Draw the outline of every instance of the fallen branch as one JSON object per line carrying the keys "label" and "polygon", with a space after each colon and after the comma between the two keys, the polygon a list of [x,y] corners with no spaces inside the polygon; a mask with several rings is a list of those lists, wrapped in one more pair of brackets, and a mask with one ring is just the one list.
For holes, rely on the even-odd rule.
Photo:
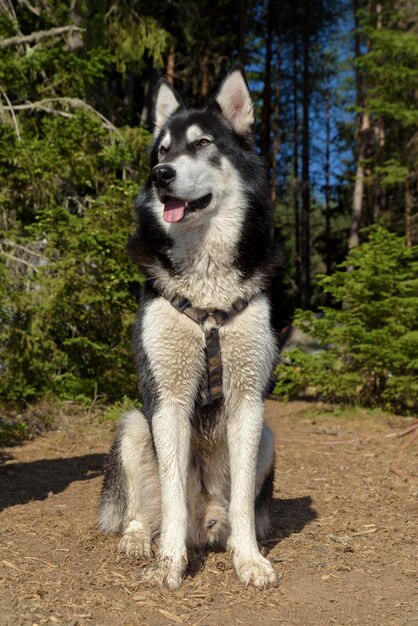
{"label": "fallen branch", "polygon": [[418,429],[418,419],[417,421],[396,435],[398,437],[402,437],[412,432],[417,429]]}
{"label": "fallen branch", "polygon": [[74,25],[68,25],[61,27],[57,27],[47,30],[37,31],[27,35],[20,35],[0,40],[0,48],[4,48],[29,43],[36,43],[44,39],[52,37],[71,32],[84,32],[85,29]]}
{"label": "fallen branch", "polygon": [[318,443],[322,445],[343,445],[348,444],[359,443],[359,439],[349,439],[351,440],[335,441],[319,441]]}
{"label": "fallen branch", "polygon": [[399,468],[393,464],[392,464],[390,468],[391,471],[399,477],[404,480],[407,481],[409,480],[410,476],[407,472]]}
{"label": "fallen branch", "polygon": [[371,528],[369,529],[352,533],[352,535],[353,537],[366,535],[371,534],[372,534],[378,531],[378,528]]}
{"label": "fallen branch", "polygon": [[183,623],[183,619],[179,616],[171,612],[160,608],[158,609],[160,613],[170,620],[179,623]]}
{"label": "fallen branch", "polygon": [[52,568],[58,568],[58,565],[51,563],[48,561],[35,557],[25,556],[24,558],[28,560],[31,560],[40,562]]}

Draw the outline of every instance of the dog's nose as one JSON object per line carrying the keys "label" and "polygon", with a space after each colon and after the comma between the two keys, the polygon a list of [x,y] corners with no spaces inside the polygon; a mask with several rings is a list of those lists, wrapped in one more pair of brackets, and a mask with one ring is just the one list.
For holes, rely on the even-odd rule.
{"label": "dog's nose", "polygon": [[172,166],[168,165],[158,165],[153,168],[152,173],[152,180],[155,185],[159,187],[167,187],[174,179],[176,175],[176,171]]}

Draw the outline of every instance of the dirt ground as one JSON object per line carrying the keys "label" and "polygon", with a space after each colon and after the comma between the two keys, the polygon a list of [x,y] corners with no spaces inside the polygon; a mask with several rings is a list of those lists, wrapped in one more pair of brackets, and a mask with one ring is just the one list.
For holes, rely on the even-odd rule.
{"label": "dirt ground", "polygon": [[148,588],[139,582],[139,564],[126,560],[116,562],[117,537],[104,535],[94,527],[103,461],[112,436],[110,427],[87,416],[62,423],[59,429],[23,445],[4,450],[0,475],[2,512],[0,516],[0,625],[13,626],[45,624],[120,626],[187,624],[196,626],[263,625],[323,625],[374,624],[382,626],[418,625],[417,547],[418,471],[418,430],[399,436],[413,421],[403,418],[378,414],[334,415],[327,406],[267,401],[267,418],[276,438],[277,463],[275,493],[275,531],[271,541],[264,546],[282,580],[278,588],[264,591],[242,587],[234,575],[228,553],[193,554],[183,586],[178,592]]}

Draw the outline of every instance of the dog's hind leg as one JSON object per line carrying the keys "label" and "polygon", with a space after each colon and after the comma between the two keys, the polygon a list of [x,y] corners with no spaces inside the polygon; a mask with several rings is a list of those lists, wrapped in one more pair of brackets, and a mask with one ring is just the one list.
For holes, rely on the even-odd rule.
{"label": "dog's hind leg", "polygon": [[109,453],[106,458],[104,469],[104,480],[101,495],[98,517],[98,525],[100,529],[105,532],[117,532],[121,531],[125,514],[126,506],[126,479],[121,460],[120,449],[120,432],[118,431]]}
{"label": "dog's hind leg", "polygon": [[124,552],[128,557],[141,558],[149,558],[153,555],[152,542],[152,535],[160,529],[160,490],[157,460],[153,446],[149,424],[139,411],[134,410],[127,414],[122,423],[122,434],[120,446],[122,463],[126,477],[127,503],[123,526],[123,535],[118,548],[119,553]]}
{"label": "dog's hind leg", "polygon": [[111,528],[103,522],[108,517],[111,506],[115,509],[117,503],[106,490],[106,483],[103,491],[99,522],[100,527],[104,530],[122,530],[123,535],[118,548],[119,553],[125,553],[128,557],[143,558],[149,558],[153,555],[152,546],[152,535],[160,527],[160,491],[158,475],[158,469],[149,426],[142,414],[136,410],[132,410],[123,417],[113,448],[114,461],[109,470],[114,473],[107,476],[107,481],[123,486],[123,493],[119,494],[119,500],[123,500],[123,510],[119,502],[118,524]]}

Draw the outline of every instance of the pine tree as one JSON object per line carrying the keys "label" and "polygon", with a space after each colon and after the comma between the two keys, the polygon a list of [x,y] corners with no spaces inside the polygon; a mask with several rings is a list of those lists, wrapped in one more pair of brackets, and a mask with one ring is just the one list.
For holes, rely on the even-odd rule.
{"label": "pine tree", "polygon": [[317,395],[329,400],[385,406],[391,410],[410,411],[418,409],[418,247],[407,247],[402,238],[377,226],[369,232],[369,240],[352,250],[333,275],[319,277],[319,283],[325,293],[329,293],[340,308],[321,307],[319,315],[300,311],[295,323],[319,343],[322,349],[314,354],[305,354],[299,350],[289,353],[291,365],[281,364],[277,370],[278,380],[275,393],[292,395],[309,386],[315,388]]}

